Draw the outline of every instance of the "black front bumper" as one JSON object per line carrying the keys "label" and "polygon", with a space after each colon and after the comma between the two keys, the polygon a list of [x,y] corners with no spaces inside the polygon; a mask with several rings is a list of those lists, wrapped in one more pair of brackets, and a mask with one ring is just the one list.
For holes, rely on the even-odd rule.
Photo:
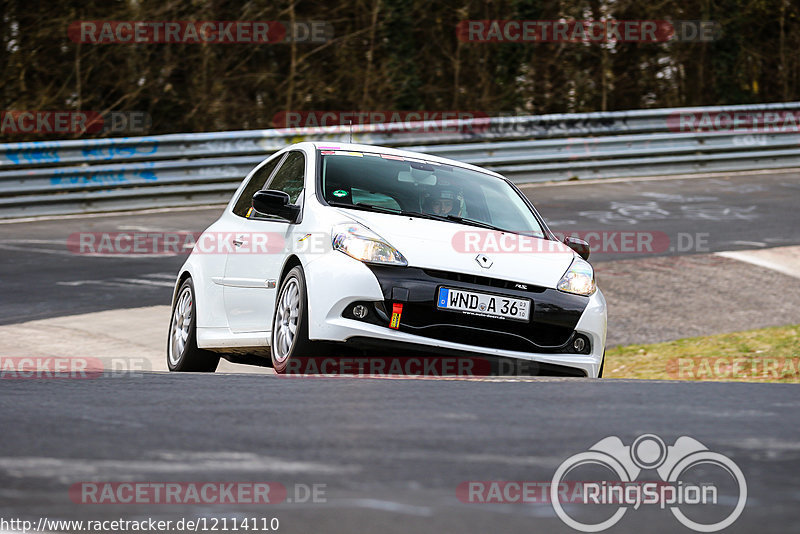
{"label": "black front bumper", "polygon": [[[580,351],[574,350],[573,343],[577,335],[574,329],[589,301],[589,297],[569,294],[557,290],[524,284],[527,289],[519,289],[519,283],[487,277],[408,267],[392,267],[369,265],[381,287],[385,300],[381,303],[363,303],[374,308],[363,320],[384,326],[388,325],[393,303],[403,304],[402,314],[398,330],[414,335],[462,344],[522,352],[589,354],[591,350],[590,339],[584,336],[586,346]],[[533,302],[533,311],[529,323],[439,310],[436,305],[437,290],[441,286],[528,299]],[[355,319],[350,305],[343,314],[347,317]]]}
{"label": "black front bumper", "polygon": [[[579,368],[529,360],[502,357],[433,346],[383,340],[374,338],[357,336],[350,338],[345,342],[333,344],[332,351],[342,357],[354,357],[358,363],[369,369],[369,358],[380,360],[385,364],[382,368],[391,370],[393,366],[400,368],[398,372],[386,371],[386,374],[396,374],[400,375],[477,377],[486,376],[529,376],[588,377],[587,373]],[[436,370],[431,373],[426,372],[410,373],[404,372],[408,367],[404,362],[417,357],[423,365],[411,368],[418,371],[430,366]],[[340,348],[357,352],[355,354],[341,352]],[[466,366],[453,362],[466,361]],[[452,372],[443,372],[446,367]]]}

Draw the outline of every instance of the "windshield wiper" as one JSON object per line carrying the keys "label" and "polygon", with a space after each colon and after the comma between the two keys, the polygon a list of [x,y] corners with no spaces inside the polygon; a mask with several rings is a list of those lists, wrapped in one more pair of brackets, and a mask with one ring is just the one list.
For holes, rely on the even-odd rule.
{"label": "windshield wiper", "polygon": [[394,214],[401,214],[401,210],[393,208],[358,202],[358,203],[351,204],[333,201],[328,201],[329,206],[364,210],[367,211],[375,211]]}
{"label": "windshield wiper", "polygon": [[477,220],[476,219],[466,218],[451,214],[444,217],[447,218],[445,219],[467,225],[475,226],[490,229],[497,231],[504,232],[509,232],[509,230],[504,229],[483,221]]}
{"label": "windshield wiper", "polygon": [[452,215],[445,216],[408,210],[404,210],[360,202],[354,204],[350,204],[333,201],[329,201],[328,204],[335,207],[339,207],[381,212],[405,216],[416,217],[447,222],[454,222],[466,225],[475,226],[502,232],[509,232],[509,230],[504,229],[483,221]]}
{"label": "windshield wiper", "polygon": [[452,215],[440,215],[403,210],[400,214],[406,216],[413,216],[447,222],[454,222],[466,225],[480,227],[502,232],[509,232],[507,230],[479,220]]}
{"label": "windshield wiper", "polygon": [[447,220],[445,217],[433,214],[414,211],[412,210],[403,210],[400,214],[404,216],[424,218],[428,219],[444,221],[447,222]]}
{"label": "windshield wiper", "polygon": [[343,203],[334,201],[329,201],[328,204],[335,207],[359,209],[367,211],[374,211],[399,215],[431,219],[449,222],[449,221],[446,217],[442,216],[409,210],[405,210],[383,206],[359,202],[352,204]]}

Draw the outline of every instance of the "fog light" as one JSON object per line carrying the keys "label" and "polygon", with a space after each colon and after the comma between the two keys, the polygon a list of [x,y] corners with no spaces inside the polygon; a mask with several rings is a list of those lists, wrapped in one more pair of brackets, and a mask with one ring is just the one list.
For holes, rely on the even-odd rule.
{"label": "fog light", "polygon": [[582,352],[585,347],[585,340],[581,337],[579,337],[574,340],[573,345],[574,348],[576,352]]}
{"label": "fog light", "polygon": [[352,310],[354,316],[359,319],[362,319],[366,317],[368,313],[368,310],[366,306],[362,305],[358,305],[354,306]]}

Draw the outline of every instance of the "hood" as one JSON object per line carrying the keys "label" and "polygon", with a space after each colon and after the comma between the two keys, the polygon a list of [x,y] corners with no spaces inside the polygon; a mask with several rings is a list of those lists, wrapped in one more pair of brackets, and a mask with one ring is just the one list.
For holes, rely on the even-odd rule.
{"label": "hood", "polygon": [[[576,256],[570,248],[560,242],[523,236],[508,232],[498,232],[477,227],[428,219],[334,208],[340,213],[372,230],[403,254],[411,267],[415,267],[463,273],[535,285],[554,289]],[[477,256],[484,256],[483,266],[478,262]]]}

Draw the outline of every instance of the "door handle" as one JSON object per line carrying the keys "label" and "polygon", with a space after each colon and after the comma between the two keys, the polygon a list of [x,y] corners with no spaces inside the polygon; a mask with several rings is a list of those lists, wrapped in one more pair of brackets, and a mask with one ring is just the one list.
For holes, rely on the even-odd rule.
{"label": "door handle", "polygon": [[235,238],[232,240],[232,244],[237,247],[239,247],[245,243],[241,240],[237,238]]}

